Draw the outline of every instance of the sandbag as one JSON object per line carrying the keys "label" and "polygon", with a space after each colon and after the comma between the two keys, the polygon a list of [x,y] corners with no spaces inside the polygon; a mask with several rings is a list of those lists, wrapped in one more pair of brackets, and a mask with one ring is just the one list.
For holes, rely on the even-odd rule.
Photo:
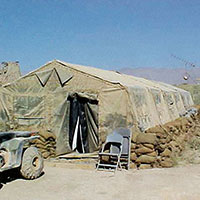
{"label": "sandbag", "polygon": [[136,141],[139,145],[141,143],[156,144],[157,143],[157,139],[155,134],[150,134],[142,133],[138,135]]}
{"label": "sandbag", "polygon": [[164,157],[170,157],[172,152],[168,149],[165,149],[160,155]]}
{"label": "sandbag", "polygon": [[151,169],[153,167],[149,164],[141,164],[139,167],[139,169]]}
{"label": "sandbag", "polygon": [[142,154],[149,153],[153,152],[153,149],[148,148],[143,146],[144,147],[139,148],[135,150],[136,154]]}
{"label": "sandbag", "polygon": [[160,163],[161,166],[164,167],[169,168],[167,167],[172,167],[173,165],[173,161],[172,160],[168,158],[169,159],[162,160]]}
{"label": "sandbag", "polygon": [[136,163],[148,163],[146,164],[154,163],[156,160],[156,158],[151,156],[145,155],[141,155],[141,156],[137,158]]}

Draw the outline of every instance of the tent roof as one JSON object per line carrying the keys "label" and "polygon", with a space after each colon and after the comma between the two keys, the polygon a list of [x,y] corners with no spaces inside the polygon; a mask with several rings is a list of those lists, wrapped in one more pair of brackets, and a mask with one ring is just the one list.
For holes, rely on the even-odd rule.
{"label": "tent roof", "polygon": [[[40,71],[48,65],[55,62],[60,64],[64,66],[64,67],[68,67],[75,70],[89,75],[100,79],[114,84],[120,84],[126,87],[132,87],[145,88],[169,91],[185,93],[189,93],[186,91],[168,84],[154,81],[151,81],[146,79],[133,76],[119,73],[114,71],[105,70],[93,67],[74,64],[69,63],[58,60],[54,60],[49,62],[37,69],[23,76],[17,80],[22,79],[39,71]],[[13,83],[8,83],[10,84],[3,85],[6,86],[11,84]]]}
{"label": "tent roof", "polygon": [[147,80],[147,79],[137,77],[130,75],[123,74],[118,72],[106,70],[101,69],[88,66],[86,66],[74,64],[69,63],[57,60],[55,60],[59,63],[60,63],[65,66],[75,69],[84,73],[89,74],[93,76],[101,79],[115,84],[118,83],[124,86],[131,87],[144,87],[161,90],[177,92],[185,93],[189,93],[187,91],[183,90],[171,85],[165,83]]}

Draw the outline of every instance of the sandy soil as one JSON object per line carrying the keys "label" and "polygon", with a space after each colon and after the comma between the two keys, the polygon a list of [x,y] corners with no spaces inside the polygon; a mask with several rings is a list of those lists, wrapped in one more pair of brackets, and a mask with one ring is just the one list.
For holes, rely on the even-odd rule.
{"label": "sandy soil", "polygon": [[169,200],[200,200],[200,165],[192,165],[183,167],[166,169],[133,170],[125,171],[127,170],[118,171],[114,174],[109,172],[96,172],[91,164],[84,167],[77,167],[80,165],[69,164],[64,163],[58,164],[46,163],[44,171],[46,173],[38,179],[31,181],[20,179],[16,179],[9,182],[0,183],[0,200],[80,200],[109,200],[113,199],[120,200]]}

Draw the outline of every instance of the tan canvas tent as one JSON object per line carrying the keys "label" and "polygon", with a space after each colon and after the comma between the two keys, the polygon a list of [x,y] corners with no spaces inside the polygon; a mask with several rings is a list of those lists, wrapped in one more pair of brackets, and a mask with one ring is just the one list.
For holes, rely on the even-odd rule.
{"label": "tan canvas tent", "polygon": [[193,103],[190,93],[178,88],[165,84],[122,74],[112,71],[108,71],[91,67],[70,64],[59,60],[55,60],[48,63],[36,70],[1,88],[0,111],[0,118],[3,124],[19,128],[24,125],[27,129],[31,129],[35,128],[42,131],[49,131],[56,135],[56,150],[57,154],[61,154],[69,152],[75,149],[82,153],[89,152],[96,150],[109,132],[116,127],[127,127],[136,126],[144,130],[150,127],[168,122],[177,118],[190,107]]}
{"label": "tan canvas tent", "polygon": [[2,62],[0,65],[0,85],[2,85],[13,81],[18,79],[21,75],[19,64],[18,62]]}

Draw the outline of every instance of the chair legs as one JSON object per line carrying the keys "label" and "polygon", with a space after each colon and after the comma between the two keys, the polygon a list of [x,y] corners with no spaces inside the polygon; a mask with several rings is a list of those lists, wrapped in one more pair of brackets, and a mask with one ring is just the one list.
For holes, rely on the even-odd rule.
{"label": "chair legs", "polygon": [[[113,171],[115,172],[118,168],[121,170],[122,170],[122,167],[120,162],[120,158],[119,154],[118,156],[115,156],[116,157],[115,161],[113,162],[115,163],[111,162],[109,164],[101,162],[102,160],[101,161],[101,156],[100,154],[96,169],[96,171],[100,170]],[[111,158],[115,157],[113,155],[111,156],[108,157],[113,157]]]}

